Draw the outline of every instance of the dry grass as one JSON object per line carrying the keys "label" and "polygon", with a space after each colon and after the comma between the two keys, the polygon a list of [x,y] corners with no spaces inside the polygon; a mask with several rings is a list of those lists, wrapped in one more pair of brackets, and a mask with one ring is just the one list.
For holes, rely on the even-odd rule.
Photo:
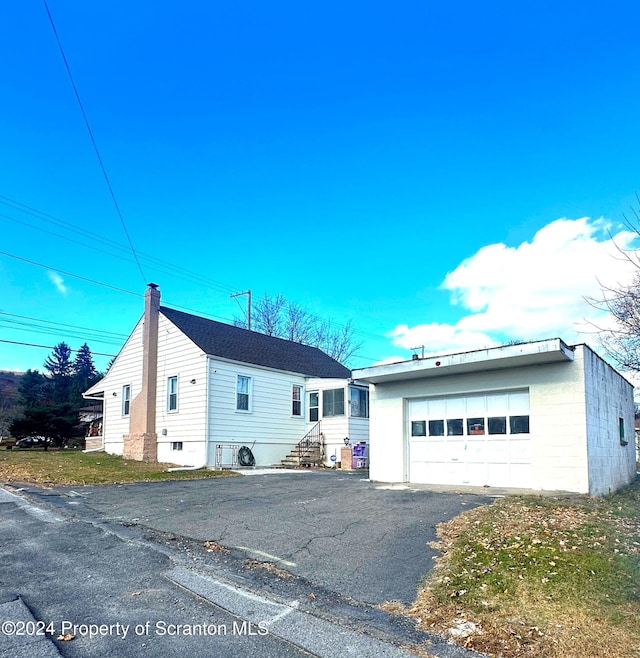
{"label": "dry grass", "polygon": [[[417,619],[421,627],[450,637],[458,644],[504,658],[623,658],[640,657],[640,498],[640,484],[636,483],[619,494],[600,499],[584,497],[558,498],[510,497],[496,501],[493,505],[471,510],[438,527],[440,557],[434,569],[424,583],[413,606],[404,612]],[[388,611],[397,611],[398,605],[391,604]]]}
{"label": "dry grass", "polygon": [[204,470],[168,472],[169,464],[156,463],[152,464],[135,461],[104,453],[85,453],[81,451],[51,449],[46,451],[38,449],[18,450],[0,450],[0,481],[7,482],[33,483],[43,485],[85,485],[109,483],[123,483],[164,480],[209,478],[229,474],[226,472]]}

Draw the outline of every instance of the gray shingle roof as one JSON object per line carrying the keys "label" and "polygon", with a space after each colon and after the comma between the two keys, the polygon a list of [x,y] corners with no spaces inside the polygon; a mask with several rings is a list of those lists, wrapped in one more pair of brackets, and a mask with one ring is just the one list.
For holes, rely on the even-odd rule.
{"label": "gray shingle roof", "polygon": [[335,378],[348,378],[352,375],[350,370],[319,349],[291,341],[273,337],[161,306],[160,312],[207,354],[241,362],[318,377]]}

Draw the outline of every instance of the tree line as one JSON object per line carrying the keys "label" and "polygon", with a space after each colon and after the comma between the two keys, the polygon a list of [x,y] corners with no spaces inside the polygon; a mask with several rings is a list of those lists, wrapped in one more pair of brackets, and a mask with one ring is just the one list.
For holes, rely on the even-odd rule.
{"label": "tree line", "polygon": [[79,411],[86,403],[81,394],[102,377],[95,367],[90,349],[86,343],[78,350],[76,356],[72,359],[72,350],[64,341],[55,346],[52,352],[44,362],[45,373],[30,369],[22,377],[18,390],[18,402],[22,415],[14,419],[9,426],[9,434],[16,438],[31,436],[40,436],[45,438],[45,451],[49,444],[63,448],[69,440],[84,433],[80,425]]}

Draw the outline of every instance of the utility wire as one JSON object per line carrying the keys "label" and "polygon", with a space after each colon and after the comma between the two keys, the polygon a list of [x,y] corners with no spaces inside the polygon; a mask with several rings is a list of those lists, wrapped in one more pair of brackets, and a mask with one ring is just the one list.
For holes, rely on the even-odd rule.
{"label": "utility wire", "polygon": [[36,318],[0,311],[0,315],[3,315],[16,318],[53,325],[61,326],[67,328],[79,329],[97,333],[107,334],[119,338],[125,338],[129,335],[117,332],[108,331],[95,329],[74,325]]}
{"label": "utility wire", "polygon": [[[78,225],[61,219],[20,202],[0,194],[0,203],[20,212],[30,215],[41,221],[66,229],[71,229],[75,234],[82,233],[93,241],[98,241],[117,250],[129,252],[129,248],[101,235],[89,231]],[[191,279],[214,288],[218,288],[229,293],[236,291],[238,286],[232,286],[206,277],[143,252],[138,252],[147,262],[160,264],[171,270],[185,274]],[[123,257],[100,249],[90,244],[82,243],[59,234],[50,232],[43,228],[3,214],[0,216],[15,222],[87,247],[117,258]]]}
{"label": "utility wire", "polygon": [[147,280],[135,250],[109,178],[96,142],[95,138],[76,85],[66,56],[53,19],[46,0],[43,0],[44,5],[60,52],[77,101],[81,112],[92,144],[115,208],[121,223],[132,253],[136,262],[144,283],[146,284]]}
{"label": "utility wire", "polygon": [[131,291],[108,284],[91,279],[56,268],[21,257],[2,251],[0,251],[0,255],[1,255],[11,258],[53,271],[78,279],[97,285],[139,297],[143,297],[143,294]]}
{"label": "utility wire", "polygon": [[[22,342],[0,339],[0,343],[6,343],[10,344],[27,346],[40,348],[51,349],[55,349],[55,346],[52,346],[37,344]],[[112,357],[117,356],[114,354],[110,354],[94,352],[92,350],[91,354],[98,356]],[[73,350],[72,348],[71,352],[77,352],[80,350]]]}

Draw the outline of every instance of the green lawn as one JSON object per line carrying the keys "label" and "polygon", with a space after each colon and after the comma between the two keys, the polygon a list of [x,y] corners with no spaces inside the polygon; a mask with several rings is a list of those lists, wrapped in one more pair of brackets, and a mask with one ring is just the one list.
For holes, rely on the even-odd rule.
{"label": "green lawn", "polygon": [[[556,658],[629,658],[640,654],[640,481],[620,492],[604,498],[581,496],[549,497],[509,496],[490,505],[471,510],[437,527],[440,540],[436,546],[442,553],[434,569],[425,580],[412,607],[401,611],[417,619],[423,628],[453,637],[456,643],[482,651],[497,657]],[[388,605],[389,609],[398,610],[398,605]]]}
{"label": "green lawn", "polygon": [[41,449],[13,450],[0,449],[0,482],[29,482],[48,485],[63,485],[67,484],[82,485],[184,479],[196,479],[228,475],[228,472],[204,470],[167,472],[171,464],[147,463],[130,460],[126,460],[121,457],[99,452],[85,454],[79,450],[66,450],[50,449],[46,452]]}

